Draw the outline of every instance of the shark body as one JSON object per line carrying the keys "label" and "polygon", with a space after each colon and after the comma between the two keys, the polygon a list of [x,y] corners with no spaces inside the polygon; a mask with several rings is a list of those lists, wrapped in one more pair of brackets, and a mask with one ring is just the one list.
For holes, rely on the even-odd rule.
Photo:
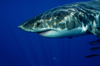
{"label": "shark body", "polygon": [[53,38],[66,37],[72,37],[84,35],[91,34],[97,35],[95,36],[100,37],[100,0],[92,0],[94,1],[83,2],[79,2],[65,5],[56,7],[47,11],[36,16],[26,21],[20,25],[18,27],[23,30],[29,32],[35,32],[39,34],[40,36]]}

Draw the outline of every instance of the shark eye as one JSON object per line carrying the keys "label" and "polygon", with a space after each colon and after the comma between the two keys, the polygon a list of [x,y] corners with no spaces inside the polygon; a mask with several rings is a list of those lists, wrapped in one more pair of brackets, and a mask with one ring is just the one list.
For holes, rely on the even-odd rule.
{"label": "shark eye", "polygon": [[37,26],[41,25],[39,24],[41,23],[37,23]]}

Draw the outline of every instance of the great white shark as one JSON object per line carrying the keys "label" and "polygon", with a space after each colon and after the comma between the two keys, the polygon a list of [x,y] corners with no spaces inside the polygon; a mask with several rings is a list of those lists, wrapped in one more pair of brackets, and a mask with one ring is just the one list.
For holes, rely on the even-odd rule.
{"label": "great white shark", "polygon": [[49,10],[34,17],[26,21],[20,25],[18,27],[23,30],[29,32],[35,32],[39,34],[40,36],[52,38],[66,37],[70,38],[68,37],[74,37],[84,35],[93,34],[100,38],[100,0],[94,0],[92,1],[82,2],[78,2],[74,3],[61,6],[56,7]]}

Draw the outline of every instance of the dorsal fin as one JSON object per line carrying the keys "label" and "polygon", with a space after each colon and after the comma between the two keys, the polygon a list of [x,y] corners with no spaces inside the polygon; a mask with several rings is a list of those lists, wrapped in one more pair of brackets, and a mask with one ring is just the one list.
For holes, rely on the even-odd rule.
{"label": "dorsal fin", "polygon": [[100,0],[92,0],[95,1],[100,1]]}

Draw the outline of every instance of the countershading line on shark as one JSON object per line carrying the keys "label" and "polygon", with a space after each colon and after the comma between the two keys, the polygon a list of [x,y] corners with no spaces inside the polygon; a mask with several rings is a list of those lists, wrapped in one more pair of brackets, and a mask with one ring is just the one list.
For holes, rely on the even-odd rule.
{"label": "countershading line on shark", "polygon": [[100,38],[100,0],[92,0],[94,1],[80,2],[74,3],[61,6],[56,7],[47,11],[36,16],[26,21],[20,25],[18,27],[23,30],[29,32],[35,32],[44,37],[56,38],[61,37],[74,37],[84,35],[93,34]]}

